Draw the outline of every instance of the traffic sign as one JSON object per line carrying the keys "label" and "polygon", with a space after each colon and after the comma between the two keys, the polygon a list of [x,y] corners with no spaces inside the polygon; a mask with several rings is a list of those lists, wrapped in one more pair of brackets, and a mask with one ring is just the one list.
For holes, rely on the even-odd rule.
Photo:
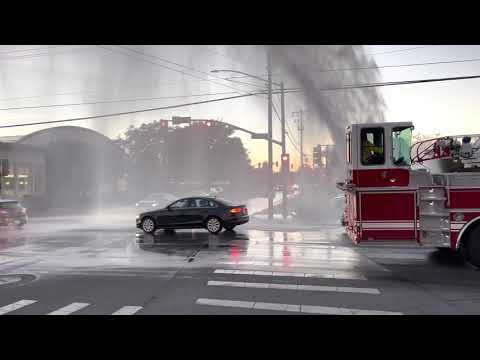
{"label": "traffic sign", "polygon": [[264,133],[252,133],[251,136],[252,139],[263,139],[268,140],[268,134]]}

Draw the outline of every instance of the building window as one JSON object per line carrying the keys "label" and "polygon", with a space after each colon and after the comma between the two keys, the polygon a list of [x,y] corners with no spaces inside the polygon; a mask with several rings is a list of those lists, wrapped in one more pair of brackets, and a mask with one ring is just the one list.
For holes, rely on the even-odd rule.
{"label": "building window", "polygon": [[376,165],[383,165],[385,162],[384,130],[383,128],[365,128],[361,130],[361,142],[362,164],[367,166]]}
{"label": "building window", "polygon": [[21,167],[15,168],[12,166],[9,170],[8,175],[1,176],[1,195],[5,197],[19,198],[32,195],[34,189],[33,185],[33,181],[34,181],[31,168],[27,167]]}

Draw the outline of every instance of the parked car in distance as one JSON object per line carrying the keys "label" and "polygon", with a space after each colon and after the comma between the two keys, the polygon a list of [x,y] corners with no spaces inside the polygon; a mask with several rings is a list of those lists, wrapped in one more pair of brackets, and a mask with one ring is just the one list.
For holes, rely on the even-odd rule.
{"label": "parked car in distance", "polygon": [[27,222],[28,218],[26,210],[20,203],[19,201],[15,200],[7,200],[2,199],[0,202],[0,225],[3,226],[14,225],[18,227],[18,228],[22,228]]}
{"label": "parked car in distance", "polygon": [[142,209],[158,208],[162,208],[169,204],[178,198],[173,195],[168,193],[154,193],[149,195],[145,198],[146,199],[141,200],[136,203],[136,207]]}
{"label": "parked car in distance", "polygon": [[178,196],[182,198],[197,197],[212,197],[212,196],[208,191],[204,190],[193,190],[195,191],[190,191],[178,194],[180,195]]}
{"label": "parked car in distance", "polygon": [[210,197],[190,197],[180,199],[172,203],[163,209],[154,210],[142,213],[137,216],[136,222],[136,226],[145,232],[152,234],[158,229],[172,230],[173,229],[182,229],[205,228],[212,234],[217,234],[224,228],[229,231],[233,230],[236,226],[249,222],[248,208],[244,205],[235,205],[229,201]]}

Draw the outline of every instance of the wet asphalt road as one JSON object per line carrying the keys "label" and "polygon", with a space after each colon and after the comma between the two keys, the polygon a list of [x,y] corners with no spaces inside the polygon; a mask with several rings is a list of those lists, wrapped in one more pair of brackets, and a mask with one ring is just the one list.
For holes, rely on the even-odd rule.
{"label": "wet asphalt road", "polygon": [[480,273],[467,266],[458,258],[447,252],[399,247],[380,248],[376,247],[356,248],[344,237],[342,228],[334,224],[317,224],[313,227],[289,227],[289,231],[267,231],[268,226],[252,223],[238,228],[237,232],[224,232],[217,236],[208,234],[205,230],[181,231],[169,236],[161,231],[154,237],[137,232],[134,226],[135,216],[129,213],[101,215],[34,218],[24,230],[1,230],[0,235],[0,315],[50,314],[201,314],[377,314],[386,315],[409,314],[480,314]]}

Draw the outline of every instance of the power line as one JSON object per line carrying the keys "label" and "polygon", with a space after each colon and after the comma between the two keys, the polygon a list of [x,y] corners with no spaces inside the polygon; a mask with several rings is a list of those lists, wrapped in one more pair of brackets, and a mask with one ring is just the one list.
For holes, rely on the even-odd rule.
{"label": "power line", "polygon": [[[117,116],[146,112],[184,107],[228,100],[258,95],[266,94],[266,92],[259,92],[255,93],[244,94],[222,98],[194,102],[161,107],[144,109],[125,112],[107,114],[76,118],[39,122],[0,126],[0,128],[7,128],[38,125],[85,120]],[[319,89],[319,91],[346,90],[351,89],[398,85],[433,82],[470,79],[475,79],[480,78],[480,74],[475,76],[449,78],[416,80],[397,82],[369,84],[347,86],[335,88],[329,88]],[[285,93],[303,92],[303,90],[299,88],[293,88],[289,89],[285,89]],[[271,93],[276,94],[280,93],[278,90]]]}
{"label": "power line", "polygon": [[272,99],[272,107],[279,121],[281,121],[281,117],[278,112],[277,107],[274,101],[273,96]]}
{"label": "power line", "polygon": [[[238,94],[247,94],[247,92],[225,84],[216,82],[210,79],[206,79],[194,74],[192,74],[154,62],[141,58],[133,57],[139,60],[145,61],[154,65],[162,67],[189,76],[206,81],[208,81],[214,84],[225,87],[235,90]],[[141,52],[137,50],[122,46],[118,46],[121,48],[144,56],[154,58],[159,60],[165,62],[181,67],[201,73],[219,79],[224,80],[224,78],[216,76],[212,76],[211,74],[203,72],[203,71],[190,67],[156,56]],[[113,49],[98,45],[99,47],[115,52],[115,50]],[[133,55],[123,52],[119,52],[127,56],[131,56]],[[251,86],[253,84],[246,84]]]}
{"label": "power line", "polygon": [[219,93],[208,93],[200,94],[180,95],[176,96],[156,97],[148,98],[126,99],[108,100],[104,101],[88,102],[77,103],[61,104],[56,104],[36,106],[17,107],[5,108],[0,108],[0,111],[18,110],[31,109],[48,108],[59,107],[78,106],[83,105],[92,105],[110,103],[137,102],[136,101],[160,100],[167,99],[182,98],[197,97],[206,96],[223,95],[237,93],[235,92],[221,92]]}
{"label": "power line", "polygon": [[373,53],[369,53],[365,55],[381,55],[394,53],[401,52],[409,51],[418,49],[429,48],[436,46],[442,46],[440,45],[426,45],[428,46],[423,46],[407,48],[394,50],[383,52]]}
{"label": "power line", "polygon": [[[100,91],[77,91],[73,92],[58,93],[47,95],[36,95],[16,97],[6,98],[0,99],[0,101],[11,101],[29,99],[45,97],[49,97],[69,95],[82,94],[91,94],[100,93]],[[160,87],[174,85],[179,85],[179,81],[172,81],[168,82],[162,83],[156,85],[156,87]],[[152,88],[144,87],[140,88],[128,89],[130,90],[136,90],[134,91],[151,89]],[[193,80],[190,82],[203,82],[209,80],[200,79],[202,80]],[[221,78],[227,80],[230,78]]]}
{"label": "power line", "polygon": [[[415,84],[437,82],[441,82],[463,80],[476,79],[480,78],[480,75],[475,75],[471,76],[463,76],[457,77],[439,78],[427,79],[413,80],[390,82],[379,83],[363,84],[355,84],[338,87],[325,88],[321,89],[317,89],[317,91],[333,91],[344,90],[357,89],[378,87],[393,86],[400,85]],[[285,93],[303,92],[304,90],[300,88],[292,88],[288,89],[285,89]]]}
{"label": "power line", "polygon": [[[204,71],[196,69],[192,67],[177,63],[159,56],[154,55],[139,51],[138,50],[127,47],[126,46],[118,45],[119,48],[126,49],[126,50],[143,56],[153,58],[163,62],[177,66],[195,72],[215,78],[223,80],[223,78],[218,76],[213,75]],[[239,81],[229,80],[230,81],[241,84],[252,85],[248,83],[244,83]],[[210,81],[213,83],[216,83],[211,80],[207,79],[205,80]],[[233,88],[234,89],[238,91],[240,90]],[[257,86],[258,88],[258,85],[254,85]],[[222,85],[225,86],[227,85]]]}
{"label": "power line", "polygon": [[92,93],[96,93],[92,91],[78,91],[76,92],[70,92],[60,93],[48,95],[36,95],[30,96],[16,97],[6,98],[0,99],[0,101],[8,101],[19,100],[35,98],[46,97],[50,97],[68,95],[79,94]]}
{"label": "power line", "polygon": [[317,70],[314,72],[330,72],[343,71],[366,70],[370,69],[389,68],[405,67],[422,66],[441,64],[461,63],[472,62],[476,62],[480,61],[480,58],[475,58],[473,59],[456,60],[448,61],[441,61],[433,62],[417,63],[405,64],[391,65],[375,66],[367,67],[347,68],[331,69]]}
{"label": "power line", "polygon": [[236,90],[236,92],[240,93],[242,92],[233,87],[223,84],[212,81],[213,80],[203,78],[194,74],[188,73],[184,71],[167,66],[158,63],[142,58],[140,58],[129,53],[127,53],[123,51],[119,51],[115,49],[109,48],[100,45],[96,45],[99,47],[107,50],[113,52],[119,53],[136,59],[142,61],[146,62],[159,67],[179,73],[180,73],[187,76],[192,77],[206,81],[208,81],[217,85],[227,87],[231,89]]}
{"label": "power line", "polygon": [[47,56],[63,54],[68,53],[79,52],[87,50],[91,50],[96,49],[93,47],[83,47],[85,48],[67,50],[63,51],[51,52],[35,54],[30,54],[26,55],[16,56],[0,57],[0,60],[5,61],[20,60],[32,58],[36,57]]}
{"label": "power line", "polygon": [[344,90],[351,89],[369,88],[376,87],[393,86],[397,85],[416,84],[421,83],[440,82],[462,80],[475,79],[480,78],[480,75],[476,75],[472,76],[466,76],[456,77],[440,78],[428,79],[414,80],[391,82],[379,83],[365,84],[353,85],[349,85],[342,87],[334,88],[318,89],[321,91]]}
{"label": "power line", "polygon": [[[379,68],[400,67],[405,67],[426,65],[443,64],[455,63],[472,62],[476,62],[480,61],[480,58],[473,59],[456,60],[448,61],[431,62],[423,63],[408,64],[390,65],[370,67],[349,68],[339,69],[334,69],[316,70],[319,72],[324,72],[345,71],[354,70],[375,69]],[[89,93],[99,93],[95,91],[79,91],[77,92],[71,92],[59,93],[48,95],[36,95],[20,97],[16,97],[6,98],[0,99],[0,101],[10,101],[27,99],[45,97],[49,97],[69,95]],[[178,84],[178,81],[173,81],[160,84],[157,86],[166,86],[174,84]],[[223,78],[221,79],[228,80],[234,78],[245,78],[250,76],[234,76],[236,77]],[[194,81],[197,82],[208,81],[208,79],[203,79]],[[336,88],[333,90],[342,89],[340,88]]]}
{"label": "power line", "polygon": [[[62,52],[48,53],[36,54],[24,55],[16,57],[8,57],[4,59],[0,57],[0,60],[11,60],[21,58],[21,59],[26,58],[50,55],[60,54],[70,52],[82,51],[87,50],[85,47],[81,49],[77,49],[69,50]],[[46,97],[64,95],[74,94],[89,93],[96,93],[93,91],[88,91],[84,92],[79,92],[63,93],[48,95],[39,95],[20,97],[8,98],[4,99],[0,99],[0,101],[7,101],[14,100],[27,99],[39,97]],[[173,81],[159,84],[159,86],[177,85],[179,81]],[[248,83],[242,82],[236,82],[244,85],[253,86],[261,88],[261,86],[257,84]],[[58,47],[64,47],[70,45],[63,45],[59,46],[55,46],[38,48],[35,48],[39,50],[42,49]],[[212,79],[196,78],[200,79],[195,81],[201,82],[205,81],[212,82]],[[134,57],[135,59],[145,61],[158,66],[162,65],[155,63],[147,61],[147,60]],[[231,79],[236,77],[227,78],[219,77],[215,77],[221,80],[231,81]],[[97,46],[110,51],[114,51],[115,50],[101,46]],[[32,48],[28,49],[14,50],[15,51],[20,51],[35,50]],[[230,87],[229,86],[217,83],[214,84]],[[242,92],[235,88],[229,87],[239,92]],[[126,53],[120,52],[125,55],[129,56],[131,55]],[[87,47],[92,50],[95,47]],[[213,76],[211,74],[205,73],[209,76]],[[145,56],[153,56],[151,55],[145,54]],[[176,69],[170,69],[176,71]],[[179,66],[183,65],[177,64]],[[190,76],[194,75],[188,74]]]}
{"label": "power line", "polygon": [[[292,131],[289,124],[288,119],[286,119],[287,135],[291,134],[292,137],[294,133],[293,131],[292,133]],[[290,138],[291,143],[298,147],[298,143],[297,142],[294,138]]]}
{"label": "power line", "polygon": [[289,133],[286,134],[288,138],[289,139],[291,144],[297,152],[299,154],[301,154],[301,152],[298,146],[292,139]]}
{"label": "power line", "polygon": [[56,46],[39,47],[35,48],[21,49],[4,51],[0,52],[0,54],[7,54],[20,52],[31,51],[35,51],[39,50],[56,48],[68,46],[70,45],[58,45]]}
{"label": "power line", "polygon": [[4,125],[0,126],[0,128],[8,128],[28,126],[41,125],[57,123],[78,121],[109,117],[126,115],[138,113],[148,112],[185,107],[221,101],[252,96],[264,93],[252,93],[250,94],[245,94],[222,98],[200,101],[160,107],[129,111],[125,112],[114,113],[84,117],[57,120],[36,122],[19,124],[8,125]]}

